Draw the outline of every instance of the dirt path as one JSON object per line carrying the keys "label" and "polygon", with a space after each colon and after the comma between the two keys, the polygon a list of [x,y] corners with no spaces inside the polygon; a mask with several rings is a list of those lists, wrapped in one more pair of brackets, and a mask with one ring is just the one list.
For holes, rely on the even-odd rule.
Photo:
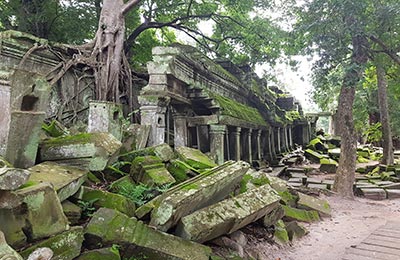
{"label": "dirt path", "polygon": [[357,197],[354,201],[350,200],[345,200],[336,196],[325,197],[329,200],[332,210],[332,217],[316,223],[305,225],[310,232],[307,236],[295,242],[293,246],[287,246],[280,248],[264,243],[256,243],[245,250],[257,259],[290,260],[339,260],[343,256],[346,247],[359,244],[363,240],[372,232],[390,220],[400,221],[400,199],[395,200],[373,201]]}

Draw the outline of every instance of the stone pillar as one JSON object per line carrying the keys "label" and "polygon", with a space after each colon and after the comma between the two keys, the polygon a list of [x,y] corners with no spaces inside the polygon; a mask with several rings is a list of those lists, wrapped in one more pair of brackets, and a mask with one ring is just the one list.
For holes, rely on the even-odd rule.
{"label": "stone pillar", "polygon": [[291,125],[288,129],[289,133],[289,145],[291,149],[294,149],[293,138],[292,127]]}
{"label": "stone pillar", "polygon": [[247,137],[248,145],[248,149],[249,163],[251,164],[253,159],[253,155],[252,150],[253,152],[252,145],[252,131],[254,130],[250,129],[248,131],[248,139]]}
{"label": "stone pillar", "polygon": [[123,116],[122,111],[122,105],[111,102],[103,101],[91,101],[89,104],[88,130],[89,133],[98,132],[106,132],[111,133],[114,137],[120,141],[122,140],[122,120]]}
{"label": "stone pillar", "polygon": [[289,148],[288,135],[288,131],[286,125],[283,129],[284,133],[283,138],[284,136],[284,151],[287,152],[291,149]]}
{"label": "stone pillar", "polygon": [[140,106],[141,120],[141,125],[150,125],[151,127],[149,138],[148,142],[149,146],[153,146],[161,144],[165,142],[165,119],[166,107],[154,106],[150,105]]}
{"label": "stone pillar", "polygon": [[258,130],[257,133],[257,160],[261,161],[262,159],[262,153],[261,140],[262,130]]}
{"label": "stone pillar", "polygon": [[267,138],[268,142],[268,146],[269,158],[272,163],[274,157],[273,148],[273,136],[272,132],[273,132],[272,128],[269,128],[267,133],[268,139]]}
{"label": "stone pillar", "polygon": [[187,146],[188,134],[187,121],[185,116],[179,115],[174,115],[174,142],[175,148],[178,147],[183,146]]}
{"label": "stone pillar", "polygon": [[237,161],[241,160],[241,146],[240,139],[241,131],[241,127],[237,127],[235,132],[233,132],[235,135],[235,160]]}
{"label": "stone pillar", "polygon": [[225,138],[226,126],[224,125],[211,125],[209,126],[210,136],[210,152],[212,157],[217,164],[223,164],[224,162],[224,144]]}
{"label": "stone pillar", "polygon": [[270,128],[271,142],[271,148],[272,146],[271,153],[271,160],[272,162],[275,158],[276,156],[277,146],[276,148],[275,136],[275,132],[274,128]]}
{"label": "stone pillar", "polygon": [[281,153],[281,128],[278,128],[277,131],[277,141],[278,143],[277,142],[278,153]]}

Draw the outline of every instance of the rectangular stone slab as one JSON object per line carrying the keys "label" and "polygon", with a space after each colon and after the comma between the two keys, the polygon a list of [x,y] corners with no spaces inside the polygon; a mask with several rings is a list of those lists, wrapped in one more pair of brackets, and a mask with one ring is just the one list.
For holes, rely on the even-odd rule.
{"label": "rectangular stone slab", "polygon": [[131,218],[117,211],[104,208],[100,208],[93,216],[86,228],[85,237],[86,244],[96,246],[100,243],[109,245],[116,244],[126,244],[134,246],[135,249],[132,256],[145,257],[148,259],[183,260],[208,260],[211,253],[211,249],[198,243],[193,242],[165,233],[155,230],[139,221],[134,218]]}
{"label": "rectangular stone slab", "polygon": [[34,166],[29,169],[31,173],[29,180],[36,183],[45,182],[51,183],[56,191],[60,201],[63,201],[77,192],[80,187],[85,181],[87,178],[88,171],[73,167],[61,165],[54,162],[45,162]]}
{"label": "rectangular stone slab", "polygon": [[187,239],[202,243],[227,233],[231,233],[261,218],[279,206],[280,197],[276,191],[272,189],[270,185],[267,184],[255,189],[249,190],[235,197],[224,200],[218,203],[202,209],[182,218],[177,227],[176,232],[177,235]]}
{"label": "rectangular stone slab", "polygon": [[150,225],[155,227],[160,230],[166,231],[173,226],[178,223],[179,219],[197,210],[222,200],[228,196],[233,191],[235,186],[240,182],[243,176],[249,168],[249,164],[242,161],[238,161],[218,171],[211,175],[201,178],[178,189],[162,198],[158,206],[152,211]]}
{"label": "rectangular stone slab", "polygon": [[88,169],[94,171],[100,171],[105,169],[107,165],[108,165],[117,159],[117,154],[122,144],[112,135],[108,133],[83,133],[73,136],[65,136],[49,139],[40,143],[40,157],[42,161],[55,161],[64,164],[79,166],[79,168]]}
{"label": "rectangular stone slab", "polygon": [[298,195],[299,199],[298,204],[300,208],[308,209],[312,210],[316,210],[320,215],[325,216],[330,216],[331,214],[331,210],[328,201],[324,199],[318,198],[308,195],[299,192]]}

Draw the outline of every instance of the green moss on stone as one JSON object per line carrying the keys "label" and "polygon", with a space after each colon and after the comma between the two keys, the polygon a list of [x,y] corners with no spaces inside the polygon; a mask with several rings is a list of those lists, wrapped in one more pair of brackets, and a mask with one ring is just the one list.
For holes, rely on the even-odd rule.
{"label": "green moss on stone", "polygon": [[80,134],[68,136],[62,136],[50,139],[44,141],[43,144],[47,146],[65,145],[74,144],[81,144],[88,143],[92,141],[92,134],[90,133],[80,133]]}
{"label": "green moss on stone", "polygon": [[256,108],[250,107],[228,98],[214,93],[210,93],[210,95],[219,105],[221,109],[221,114],[244,120],[248,122],[263,126],[268,125],[260,113]]}
{"label": "green moss on stone", "polygon": [[289,242],[289,238],[288,233],[286,229],[286,227],[283,221],[281,220],[279,220],[275,225],[275,227],[274,236],[277,241],[281,243],[285,243]]}
{"label": "green moss on stone", "polygon": [[285,217],[292,220],[296,220],[306,222],[310,222],[319,221],[319,216],[317,211],[311,210],[310,211],[293,208],[288,206],[282,205],[283,210],[284,208],[285,213]]}

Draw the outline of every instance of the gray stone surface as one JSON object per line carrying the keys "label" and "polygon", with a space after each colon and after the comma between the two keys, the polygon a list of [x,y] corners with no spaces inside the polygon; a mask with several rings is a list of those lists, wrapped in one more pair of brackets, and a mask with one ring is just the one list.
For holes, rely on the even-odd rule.
{"label": "gray stone surface", "polygon": [[14,190],[16,189],[27,182],[30,175],[30,173],[28,170],[20,169],[5,167],[0,168],[0,190]]}
{"label": "gray stone surface", "polygon": [[55,191],[51,185],[47,183],[41,183],[18,190],[14,192],[17,198],[13,198],[14,201],[8,205],[9,207],[0,208],[0,228],[4,233],[9,244],[16,247],[22,246],[27,240],[29,241],[39,239],[53,235],[63,231],[69,228],[67,219],[63,212],[59,199]]}
{"label": "gray stone surface", "polygon": [[89,104],[88,130],[87,132],[91,133],[96,132],[106,132],[112,134],[117,140],[121,141],[123,132],[122,129],[122,121],[123,117],[122,106],[123,105],[105,101],[91,101]]}
{"label": "gray stone surface", "polygon": [[179,223],[176,230],[176,234],[184,238],[202,243],[210,240],[224,234],[231,233],[261,218],[279,206],[280,196],[267,184],[255,189],[252,189],[235,197],[227,199],[195,212],[182,218]]}
{"label": "gray stone surface", "polygon": [[40,146],[41,161],[54,161],[65,164],[95,171],[100,171],[105,169],[107,165],[113,162],[117,159],[117,154],[122,144],[112,135],[108,133],[85,133],[77,135],[54,138],[42,142]]}
{"label": "gray stone surface", "polygon": [[198,209],[208,206],[224,199],[233,191],[235,187],[240,181],[249,168],[249,164],[242,161],[233,163],[229,162],[226,163],[226,167],[222,166],[212,171],[186,183],[183,183],[178,187],[164,195],[161,199],[156,208],[152,211],[150,224],[160,230],[166,231],[177,223],[179,219],[193,212]]}
{"label": "gray stone surface", "polygon": [[0,230],[0,259],[9,260],[23,260],[23,258],[11,247],[7,244],[4,234]]}
{"label": "gray stone surface", "polygon": [[71,260],[80,255],[83,239],[84,241],[83,233],[83,229],[80,225],[75,227],[72,227],[68,230],[51,237],[38,243],[37,243],[30,247],[25,249],[21,253],[21,255],[26,258],[28,256],[37,249],[45,247],[50,248],[53,252],[54,256],[53,256],[52,260]]}
{"label": "gray stone surface", "polygon": [[311,210],[315,210],[322,216],[330,216],[331,214],[331,209],[327,200],[315,197],[298,192],[298,196],[299,198],[298,203],[297,201],[299,207],[302,208]]}
{"label": "gray stone surface", "polygon": [[134,250],[127,252],[128,256],[141,257],[151,259],[180,260],[208,260],[211,254],[211,249],[203,245],[196,243],[165,233],[156,230],[138,221],[134,218],[130,218],[120,212],[109,209],[101,208],[93,216],[87,227],[85,232],[86,242],[90,245],[95,246],[99,243],[106,244],[117,244],[122,243],[134,246]]}
{"label": "gray stone surface", "polygon": [[36,183],[46,182],[51,183],[56,191],[60,201],[63,201],[77,192],[81,185],[86,181],[87,177],[88,171],[73,167],[62,165],[55,162],[45,162],[29,168],[31,175],[29,181]]}

